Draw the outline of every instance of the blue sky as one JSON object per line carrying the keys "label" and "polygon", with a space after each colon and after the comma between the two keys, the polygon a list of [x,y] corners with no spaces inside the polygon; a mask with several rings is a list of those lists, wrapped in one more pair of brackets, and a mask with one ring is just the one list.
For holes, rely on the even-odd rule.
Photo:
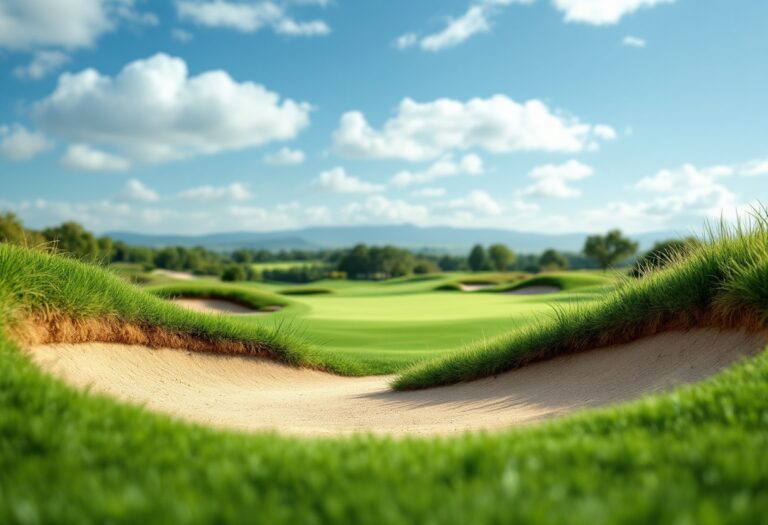
{"label": "blue sky", "polygon": [[0,208],[14,211],[34,228],[74,219],[97,231],[122,230],[195,234],[214,231],[291,229],[310,225],[405,223],[559,232],[592,232],[618,226],[630,232],[697,228],[707,219],[732,216],[768,199],[768,31],[768,3],[758,0],[455,0],[445,1],[351,0],[0,0],[0,149]]}

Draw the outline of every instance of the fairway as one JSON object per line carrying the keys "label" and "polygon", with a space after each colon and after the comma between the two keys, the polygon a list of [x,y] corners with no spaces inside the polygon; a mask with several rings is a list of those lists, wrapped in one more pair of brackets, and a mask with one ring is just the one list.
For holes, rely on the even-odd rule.
{"label": "fairway", "polygon": [[[276,314],[254,318],[241,317],[240,321],[273,324],[285,323],[324,352],[350,359],[362,366],[366,373],[376,374],[391,373],[424,359],[440,356],[486,338],[490,338],[552,316],[555,307],[570,307],[587,304],[598,298],[599,294],[595,289],[596,282],[610,288],[615,276],[590,275],[583,282],[579,280],[567,291],[542,295],[512,295],[504,293],[488,293],[434,290],[445,283],[479,276],[455,275],[450,274],[380,282],[362,281],[321,281],[312,285],[321,288],[328,288],[333,293],[318,295],[290,295],[291,304]],[[284,291],[287,285],[244,284],[239,286],[270,292]],[[573,275],[579,276],[580,272],[565,273],[566,280]]]}

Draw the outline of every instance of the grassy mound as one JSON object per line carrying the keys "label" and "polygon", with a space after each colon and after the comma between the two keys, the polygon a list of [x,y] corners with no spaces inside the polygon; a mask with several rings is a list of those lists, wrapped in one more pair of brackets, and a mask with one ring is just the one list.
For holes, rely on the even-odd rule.
{"label": "grassy mound", "polygon": [[759,216],[753,229],[720,227],[709,243],[701,245],[686,258],[663,270],[650,274],[639,280],[626,280],[595,305],[558,309],[552,319],[508,335],[481,342],[465,350],[440,359],[416,365],[399,376],[394,385],[397,389],[423,388],[491,376],[539,360],[570,352],[625,342],[671,328],[683,328],[701,325],[724,327],[744,326],[751,329],[764,328],[768,323],[768,224]]}
{"label": "grassy mound", "polygon": [[257,310],[269,307],[282,306],[287,306],[289,302],[277,295],[261,290],[257,290],[240,286],[216,282],[212,283],[179,283],[146,287],[147,292],[164,299],[185,298],[216,299],[229,301]]}
{"label": "grassy mound", "polygon": [[[322,368],[342,373],[355,373],[355,366],[338,357],[329,356],[314,349],[293,333],[290,326],[265,323],[244,323],[222,317],[200,314],[183,309],[124,281],[102,268],[57,256],[0,243],[0,328],[25,340],[36,342],[62,341],[67,342],[95,340],[214,350],[267,356],[292,364]],[[237,292],[239,298],[252,304],[286,304],[285,300],[271,294],[253,292],[247,296]],[[174,285],[166,289],[181,293]],[[198,285],[184,284],[190,290]]]}
{"label": "grassy mound", "polygon": [[584,288],[600,287],[610,283],[613,279],[606,275],[591,273],[562,272],[539,275],[519,281],[511,285],[484,290],[486,292],[506,292],[518,290],[529,287],[540,286],[545,286],[556,287],[563,291],[572,291]]}

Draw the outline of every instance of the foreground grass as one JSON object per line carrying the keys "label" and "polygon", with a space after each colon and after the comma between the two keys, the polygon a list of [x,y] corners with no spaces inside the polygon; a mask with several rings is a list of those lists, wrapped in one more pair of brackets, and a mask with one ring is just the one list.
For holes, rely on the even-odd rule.
{"label": "foreground grass", "polygon": [[499,337],[482,341],[445,357],[416,365],[402,373],[393,386],[398,389],[424,388],[490,376],[521,366],[533,360],[629,340],[656,332],[669,326],[690,327],[702,322],[723,327],[748,325],[752,329],[768,327],[768,220],[758,215],[752,227],[721,228],[711,234],[711,242],[698,248],[685,258],[640,280],[626,279],[600,301],[593,303],[579,303],[574,307],[559,309],[551,319]]}
{"label": "foreground grass", "polygon": [[475,434],[447,439],[391,439],[362,436],[345,439],[291,439],[268,434],[248,435],[216,431],[184,423],[73,389],[39,372],[6,337],[0,340],[0,523],[240,523],[255,520],[269,524],[322,523],[662,523],[761,523],[768,508],[768,355],[746,362],[707,382],[611,410],[590,413],[538,427],[491,435]]}

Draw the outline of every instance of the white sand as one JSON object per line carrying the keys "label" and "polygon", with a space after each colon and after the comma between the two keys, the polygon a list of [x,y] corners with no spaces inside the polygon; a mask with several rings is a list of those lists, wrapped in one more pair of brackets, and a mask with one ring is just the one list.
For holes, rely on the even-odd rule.
{"label": "white sand", "polygon": [[262,314],[271,313],[271,311],[257,310],[239,304],[231,301],[218,299],[202,298],[178,298],[170,301],[175,304],[194,311],[206,313],[235,314]]}
{"label": "white sand", "polygon": [[560,287],[554,286],[538,285],[540,286],[528,286],[516,289],[503,292],[504,294],[515,295],[540,295],[556,293],[560,292]]}
{"label": "white sand", "polygon": [[627,344],[565,356],[537,363],[491,378],[450,386],[411,392],[394,392],[387,386],[392,377],[344,378],[316,371],[294,368],[262,359],[218,355],[166,349],[154,350],[145,347],[98,343],[74,345],[58,344],[30,348],[30,357],[45,370],[78,387],[85,387],[161,412],[209,425],[252,431],[274,429],[288,434],[319,435],[347,434],[358,431],[402,435],[447,434],[476,429],[497,429],[548,419],[582,409],[614,404],[646,394],[701,380],[742,357],[757,354],[766,345],[766,334],[699,329],[688,332],[669,332]]}
{"label": "white sand", "polygon": [[186,272],[181,272],[169,270],[161,269],[157,269],[152,272],[153,274],[172,278],[177,280],[188,281],[198,279],[194,274]]}
{"label": "white sand", "polygon": [[486,289],[498,286],[498,284],[459,284],[460,289],[461,291],[470,292]]}

